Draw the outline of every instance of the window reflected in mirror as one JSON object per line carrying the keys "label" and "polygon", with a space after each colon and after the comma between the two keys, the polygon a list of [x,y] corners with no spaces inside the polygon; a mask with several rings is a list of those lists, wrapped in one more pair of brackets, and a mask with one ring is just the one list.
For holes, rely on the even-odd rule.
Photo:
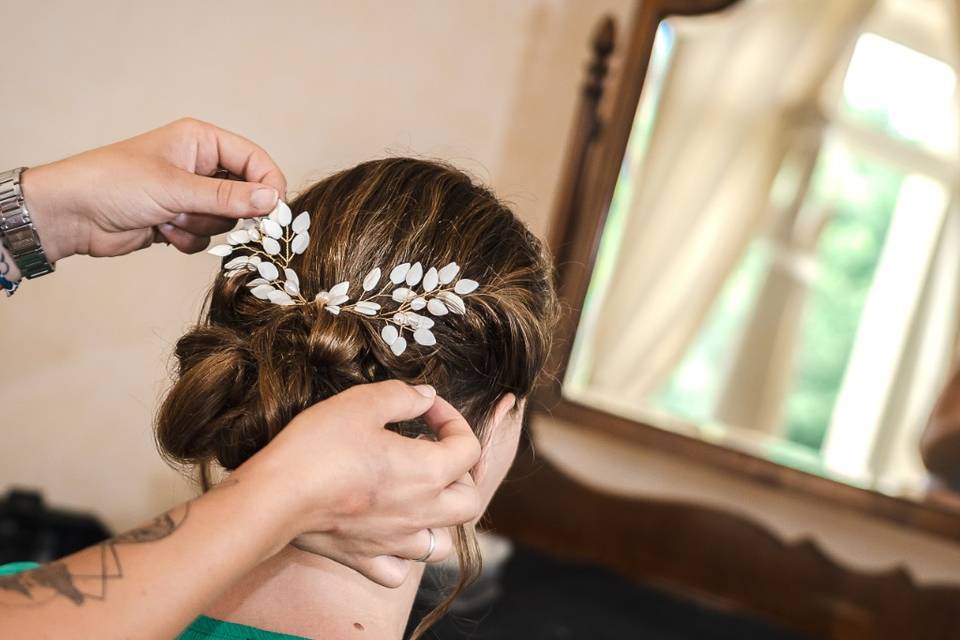
{"label": "window reflected in mirror", "polygon": [[952,369],[960,320],[960,210],[957,206],[958,126],[956,59],[959,37],[950,0],[747,0],[718,15],[668,19],[660,25],[642,95],[603,232],[563,388],[566,398],[640,421],[746,451],[811,472],[897,495],[920,495],[928,483],[917,445],[934,401]]}

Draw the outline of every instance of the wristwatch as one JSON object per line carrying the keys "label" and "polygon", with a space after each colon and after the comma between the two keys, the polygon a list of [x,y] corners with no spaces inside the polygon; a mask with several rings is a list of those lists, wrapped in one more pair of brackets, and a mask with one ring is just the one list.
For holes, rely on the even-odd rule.
{"label": "wristwatch", "polygon": [[21,167],[0,173],[0,239],[21,272],[22,277],[33,278],[53,272],[55,268],[46,257],[37,232],[23,198],[20,181],[21,174],[27,167]]}

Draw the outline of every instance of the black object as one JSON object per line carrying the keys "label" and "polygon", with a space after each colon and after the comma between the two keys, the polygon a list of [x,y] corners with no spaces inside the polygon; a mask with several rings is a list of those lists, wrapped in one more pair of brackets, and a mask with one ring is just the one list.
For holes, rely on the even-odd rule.
{"label": "black object", "polygon": [[110,537],[110,532],[101,521],[92,515],[47,507],[40,492],[33,490],[12,488],[0,502],[0,564],[22,561],[48,562],[100,542]]}
{"label": "black object", "polygon": [[[601,567],[560,561],[518,546],[503,568],[500,598],[479,610],[447,615],[426,633],[425,640],[778,640],[801,640],[800,636],[738,613],[711,608],[631,581]],[[418,596],[405,638],[430,607],[429,597]]]}

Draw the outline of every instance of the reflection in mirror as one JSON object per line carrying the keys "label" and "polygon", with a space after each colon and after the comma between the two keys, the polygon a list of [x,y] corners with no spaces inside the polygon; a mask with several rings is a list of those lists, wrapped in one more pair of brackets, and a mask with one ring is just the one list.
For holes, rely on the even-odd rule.
{"label": "reflection in mirror", "polygon": [[671,17],[660,25],[646,82],[607,219],[563,388],[566,398],[613,413],[748,451],[791,466],[893,494],[920,495],[928,482],[917,444],[929,412],[953,365],[957,334],[960,279],[960,213],[958,209],[957,4],[951,0],[746,0],[712,16]]}

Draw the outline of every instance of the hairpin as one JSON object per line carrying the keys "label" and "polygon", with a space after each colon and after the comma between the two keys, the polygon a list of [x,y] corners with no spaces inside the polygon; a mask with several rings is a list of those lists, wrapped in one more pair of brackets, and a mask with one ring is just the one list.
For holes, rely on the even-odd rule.
{"label": "hairpin", "polygon": [[383,270],[376,266],[363,278],[361,295],[352,303],[349,295],[350,281],[344,281],[316,294],[311,302],[301,292],[298,274],[289,266],[295,255],[303,254],[309,243],[310,214],[304,211],[294,218],[288,205],[281,201],[268,216],[244,221],[241,227],[227,234],[227,243],[214,246],[208,252],[223,259],[241,250],[243,254],[232,258],[222,266],[227,278],[256,271],[258,276],[245,284],[255,297],[282,306],[318,303],[333,316],[345,312],[384,322],[380,336],[395,355],[400,355],[406,350],[408,342],[403,332],[410,332],[415,343],[425,346],[435,346],[434,319],[451,313],[462,315],[466,313],[464,298],[478,289],[478,282],[458,277],[461,267],[454,261],[441,268],[431,267],[425,270],[420,262],[406,262],[392,267],[382,288]]}

